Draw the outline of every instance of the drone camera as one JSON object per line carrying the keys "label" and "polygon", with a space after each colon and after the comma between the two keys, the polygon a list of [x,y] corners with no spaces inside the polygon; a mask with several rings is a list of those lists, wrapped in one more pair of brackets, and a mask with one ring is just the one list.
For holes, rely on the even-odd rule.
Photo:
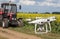
{"label": "drone camera", "polygon": [[48,18],[47,21],[50,21]]}

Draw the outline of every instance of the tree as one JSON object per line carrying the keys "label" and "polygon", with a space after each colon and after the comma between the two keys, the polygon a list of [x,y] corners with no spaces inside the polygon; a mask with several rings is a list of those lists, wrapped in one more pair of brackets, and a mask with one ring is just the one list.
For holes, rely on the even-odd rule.
{"label": "tree", "polygon": [[60,14],[60,12],[52,12],[52,14]]}
{"label": "tree", "polygon": [[45,14],[50,14],[50,12],[45,12]]}

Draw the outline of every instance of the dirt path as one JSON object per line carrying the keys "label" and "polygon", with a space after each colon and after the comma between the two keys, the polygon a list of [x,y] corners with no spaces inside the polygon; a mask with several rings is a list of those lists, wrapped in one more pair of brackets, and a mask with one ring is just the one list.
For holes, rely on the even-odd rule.
{"label": "dirt path", "polygon": [[14,31],[6,29],[0,28],[0,35],[9,39],[42,39],[39,37],[37,37],[33,35],[29,35],[22,33],[21,33]]}

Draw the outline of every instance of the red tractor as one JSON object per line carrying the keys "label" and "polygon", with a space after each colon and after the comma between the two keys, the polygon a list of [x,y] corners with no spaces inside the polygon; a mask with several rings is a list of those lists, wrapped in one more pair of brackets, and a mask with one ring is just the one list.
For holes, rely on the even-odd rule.
{"label": "red tractor", "polygon": [[[8,27],[10,25],[14,25],[23,26],[23,23],[22,18],[17,19],[17,5],[16,4],[8,3],[3,3],[1,4],[0,13],[0,24],[3,24],[1,26],[4,28]],[[21,8],[20,6],[19,8]]]}

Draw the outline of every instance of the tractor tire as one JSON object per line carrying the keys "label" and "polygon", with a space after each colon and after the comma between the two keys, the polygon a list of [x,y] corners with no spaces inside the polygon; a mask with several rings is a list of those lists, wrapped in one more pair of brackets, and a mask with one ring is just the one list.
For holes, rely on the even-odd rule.
{"label": "tractor tire", "polygon": [[3,18],[1,14],[0,16],[0,26],[2,26],[2,18]]}
{"label": "tractor tire", "polygon": [[18,26],[20,27],[24,26],[24,24],[22,20],[20,18],[18,21]]}
{"label": "tractor tire", "polygon": [[8,19],[6,18],[4,18],[2,23],[2,27],[5,28],[9,27],[8,26]]}

